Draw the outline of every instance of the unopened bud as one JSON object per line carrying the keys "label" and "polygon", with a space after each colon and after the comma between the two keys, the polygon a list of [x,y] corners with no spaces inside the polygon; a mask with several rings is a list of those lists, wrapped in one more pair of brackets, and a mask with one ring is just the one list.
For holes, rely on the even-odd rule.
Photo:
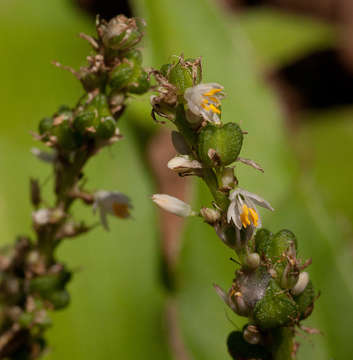
{"label": "unopened bud", "polygon": [[258,344],[261,342],[262,338],[261,334],[258,328],[254,325],[247,325],[243,332],[243,337],[246,342],[253,345]]}
{"label": "unopened bud", "polygon": [[296,296],[302,293],[305,289],[309,282],[309,274],[306,272],[301,272],[299,275],[298,280],[294,287],[291,289],[291,293],[295,296]]}
{"label": "unopened bud", "polygon": [[187,155],[183,155],[185,156],[177,156],[170,160],[167,165],[169,169],[170,169],[176,172],[181,173],[188,172],[194,170],[203,168],[202,167],[202,165],[196,160]]}
{"label": "unopened bud", "polygon": [[185,217],[195,215],[195,214],[194,210],[193,212],[190,205],[174,197],[164,194],[155,194],[152,196],[152,200],[161,208],[165,210],[178,216]]}
{"label": "unopened bud", "polygon": [[114,50],[121,50],[130,48],[137,44],[141,40],[142,36],[142,30],[145,24],[141,20],[133,18],[128,18],[123,15],[120,15],[110,20],[108,23],[104,23],[100,26],[102,33],[102,41],[105,46]]}
{"label": "unopened bud", "polygon": [[49,209],[40,209],[32,213],[32,217],[34,224],[38,226],[42,226],[48,224],[50,221],[50,213]]}
{"label": "unopened bud", "polygon": [[213,224],[219,221],[221,217],[221,215],[219,211],[211,208],[207,208],[203,207],[205,208],[201,208],[200,213],[207,223],[212,224]]}

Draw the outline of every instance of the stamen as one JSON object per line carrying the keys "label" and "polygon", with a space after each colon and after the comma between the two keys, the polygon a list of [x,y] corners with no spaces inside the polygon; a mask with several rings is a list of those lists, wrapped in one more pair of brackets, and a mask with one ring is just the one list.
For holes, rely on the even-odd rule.
{"label": "stamen", "polygon": [[240,214],[240,218],[243,226],[245,228],[252,223],[250,222],[249,217],[249,209],[245,203],[242,207],[243,212]]}
{"label": "stamen", "polygon": [[128,218],[130,214],[129,213],[129,208],[127,204],[116,203],[115,201],[112,206],[114,214],[118,217],[121,218]]}
{"label": "stamen", "polygon": [[220,100],[219,102],[219,99],[213,96],[208,96],[209,99],[213,101],[217,104],[219,104]]}
{"label": "stamen", "polygon": [[217,107],[212,104],[210,104],[209,107],[211,110],[212,111],[215,113],[220,114],[221,112]]}
{"label": "stamen", "polygon": [[211,89],[211,90],[203,94],[205,96],[212,96],[217,93],[222,91],[222,89]]}
{"label": "stamen", "polygon": [[258,223],[259,217],[257,213],[254,209],[250,208],[249,207],[250,216],[251,220],[256,228],[258,225]]}

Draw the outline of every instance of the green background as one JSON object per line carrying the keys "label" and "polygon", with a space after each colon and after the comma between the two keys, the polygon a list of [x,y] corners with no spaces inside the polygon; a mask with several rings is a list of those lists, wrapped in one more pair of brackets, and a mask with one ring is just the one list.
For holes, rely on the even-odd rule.
{"label": "green background", "polygon": [[[240,16],[226,15],[212,0],[147,1],[137,0],[133,2],[135,13],[146,19],[148,25],[144,45],[145,65],[157,67],[167,61],[170,55],[183,53],[187,56],[203,56],[204,81],[215,81],[224,84],[227,96],[223,104],[223,120],[240,122],[243,129],[248,131],[242,155],[257,160],[265,169],[265,175],[238,165],[238,172],[241,186],[260,194],[270,201],[276,211],[270,214],[263,213],[263,223],[273,231],[283,228],[291,228],[298,236],[301,257],[314,259],[309,273],[321,295],[315,306],[313,316],[304,324],[321,329],[322,335],[298,335],[301,345],[298,359],[346,359],[353,351],[351,328],[353,323],[352,242],[353,207],[352,202],[353,108],[347,107],[326,112],[302,113],[302,124],[294,134],[287,129],[281,105],[274,93],[264,82],[262,70],[281,64],[294,56],[333,43],[336,38],[335,29],[312,20],[261,10],[251,11]],[[119,126],[125,139],[101,153],[88,165],[89,188],[116,189],[130,195],[134,204],[133,219],[128,221],[110,219],[111,232],[107,233],[100,229],[74,240],[66,240],[57,255],[77,271],[70,286],[73,301],[68,309],[53,314],[54,325],[48,334],[51,350],[45,359],[171,359],[163,316],[165,295],[158,272],[158,252],[159,234],[156,211],[149,198],[154,191],[155,185],[144,156],[145,148],[140,142],[141,134],[158,131],[160,126],[151,121],[147,97],[132,104]],[[17,234],[31,232],[31,223],[28,184],[30,175],[44,179],[51,175],[49,167],[38,162],[28,151],[33,146],[38,146],[28,133],[36,129],[39,118],[54,112],[60,104],[74,104],[82,92],[80,84],[70,74],[51,65],[53,59],[77,68],[82,65],[90,47],[77,36],[80,31],[93,34],[95,22],[64,0],[1,0],[0,5],[0,29],[2,36],[0,44],[1,105],[0,136],[0,209],[1,243],[8,244]],[[226,288],[230,286],[236,265],[228,260],[233,253],[222,245],[212,229],[196,218],[186,221],[181,262],[178,272],[180,279],[179,300],[183,338],[193,358],[198,360],[229,359],[224,342],[228,333],[245,321],[228,311],[211,286],[214,282]],[[210,196],[202,184],[194,182],[194,207],[210,204]],[[89,209],[77,205],[74,216],[96,222]],[[51,181],[44,188],[50,198]]]}

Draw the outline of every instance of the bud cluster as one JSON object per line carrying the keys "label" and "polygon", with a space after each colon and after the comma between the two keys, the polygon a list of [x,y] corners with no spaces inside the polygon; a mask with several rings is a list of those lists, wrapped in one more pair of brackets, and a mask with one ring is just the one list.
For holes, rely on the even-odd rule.
{"label": "bud cluster", "polygon": [[213,227],[222,241],[236,252],[239,266],[229,292],[225,292],[215,284],[216,291],[228,306],[238,315],[249,318],[249,322],[241,332],[232,333],[228,342],[229,350],[234,359],[259,359],[276,358],[278,331],[287,335],[290,352],[294,351],[293,336],[295,326],[312,313],[315,294],[308,273],[303,271],[311,261],[304,263],[297,257],[297,241],[295,235],[287,230],[282,230],[275,234],[263,229],[257,207],[261,207],[273,211],[272,206],[263,198],[240,187],[234,170],[236,161],[263,172],[262,167],[252,160],[240,157],[245,133],[236,122],[223,123],[221,119],[222,110],[221,101],[225,95],[223,86],[217,83],[202,83],[201,59],[185,59],[181,56],[175,58],[173,62],[153,71],[157,84],[157,95],[151,96],[152,114],[157,121],[156,115],[172,121],[178,130],[172,132],[172,142],[177,153],[175,157],[168,162],[168,167],[182,176],[191,175],[202,178],[208,186],[214,198],[213,207],[202,207],[199,212],[192,209],[190,205],[168,195],[158,194],[152,197],[153,201],[162,208],[179,216],[194,216],[198,214],[205,222]]}
{"label": "bud cluster", "polygon": [[41,183],[36,179],[31,179],[31,199],[34,209],[32,216],[35,239],[24,237],[19,238],[14,246],[0,251],[0,358],[17,359],[34,359],[39,357],[45,349],[44,331],[51,325],[48,311],[63,309],[70,303],[70,296],[66,287],[72,276],[72,272],[55,258],[55,250],[63,239],[75,237],[91,230],[96,226],[75,221],[71,213],[71,206],[77,198],[92,207],[93,213],[98,209],[102,226],[109,231],[107,215],[123,219],[129,218],[131,206],[130,199],[120,192],[101,190],[93,192],[85,189],[84,167],[88,160],[104,147],[112,144],[122,138],[116,124],[125,109],[127,99],[134,94],[143,94],[149,90],[150,86],[147,72],[142,68],[142,54],[136,47],[143,35],[143,22],[137,19],[129,19],[121,15],[108,22],[97,19],[97,39],[81,33],[81,36],[93,46],[94,54],[87,57],[88,65],[76,71],[67,67],[81,82],[85,93],[74,107],[62,106],[51,116],[43,118],[39,123],[38,132],[34,137],[50,148],[50,153],[36,148],[31,151],[38,159],[52,166],[55,174],[54,183],[55,200],[52,204],[42,198]]}

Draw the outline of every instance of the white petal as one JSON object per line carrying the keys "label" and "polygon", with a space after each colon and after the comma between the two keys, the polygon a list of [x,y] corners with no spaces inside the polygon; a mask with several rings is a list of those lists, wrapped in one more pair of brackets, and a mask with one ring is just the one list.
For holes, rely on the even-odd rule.
{"label": "white petal", "polygon": [[182,217],[186,217],[195,214],[192,210],[190,205],[174,197],[164,194],[155,194],[152,196],[152,200],[160,207],[165,210],[174,214]]}
{"label": "white petal", "polygon": [[240,194],[251,199],[254,203],[264,208],[266,208],[272,211],[274,211],[274,210],[270,204],[265,200],[256,194],[252,193],[242,189],[240,189]]}

